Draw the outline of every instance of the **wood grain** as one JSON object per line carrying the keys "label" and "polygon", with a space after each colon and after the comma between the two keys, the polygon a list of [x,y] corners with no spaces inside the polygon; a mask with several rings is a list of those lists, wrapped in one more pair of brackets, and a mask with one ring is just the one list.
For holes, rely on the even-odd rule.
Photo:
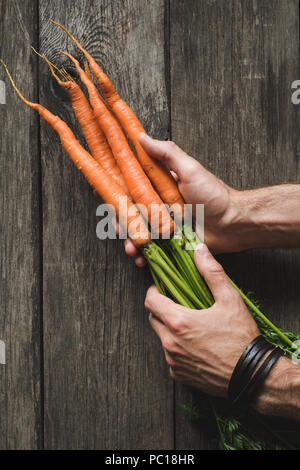
{"label": "wood grain", "polygon": [[[148,316],[143,307],[144,296],[151,279],[145,270],[138,270],[124,254],[121,242],[97,240],[95,232],[97,221],[95,214],[99,201],[61,149],[58,139],[43,122],[41,130],[43,169],[44,330],[45,350],[45,449],[136,449],[173,448],[173,388],[159,343],[148,324]],[[151,1],[73,1],[41,0],[40,8],[41,51],[56,63],[60,63],[59,51],[65,49],[82,59],[75,47],[58,28],[48,22],[49,17],[61,22],[75,35],[111,76],[120,93],[141,117],[148,131],[163,138],[167,136],[169,115],[165,85],[164,54],[164,2],[159,0]],[[41,66],[40,80],[41,102],[65,118],[78,133],[66,96],[53,84],[46,67]]]}
{"label": "wood grain", "polygon": [[[7,83],[6,105],[0,104],[1,213],[1,294],[0,339],[6,342],[6,365],[0,365],[0,449],[197,449],[215,448],[216,444],[204,421],[196,424],[189,422],[180,405],[199,398],[197,393],[176,384],[175,394],[159,341],[151,329],[143,304],[150,277],[146,270],[138,270],[124,253],[121,241],[96,239],[96,208],[100,202],[62,150],[56,134],[16,98],[0,68],[0,79]],[[72,75],[75,69],[58,52],[68,50],[83,63],[83,57],[62,31],[49,23],[49,16],[66,25],[110,75],[119,92],[140,117],[149,133],[161,139],[171,138],[222,179],[237,188],[255,187],[283,182],[299,182],[299,111],[291,102],[291,82],[299,78],[299,5],[297,0],[138,0],[63,0],[0,0],[0,55],[7,63],[17,83],[29,99],[37,100],[62,117],[80,134],[66,93],[51,78],[47,66],[29,51],[31,43],[58,65],[64,65]],[[284,329],[300,332],[298,274],[300,250],[255,250],[247,253],[221,256],[220,260],[228,272],[245,291],[252,291],[269,317]]]}
{"label": "wood grain", "polygon": [[[1,200],[1,220],[0,224],[1,236],[1,293],[0,338],[6,344],[6,365],[0,365],[0,449],[34,449],[42,447],[41,368],[41,309],[40,289],[41,281],[40,225],[39,130],[37,115],[20,102],[10,85],[2,67],[0,71],[0,77],[6,84],[6,104],[0,104],[0,121],[1,125],[0,154],[1,170],[0,174]],[[30,44],[37,46],[37,1],[7,1],[1,0],[0,5],[0,57],[5,60],[17,83],[29,99],[37,100],[37,60],[31,53]]]}
{"label": "wood grain", "polygon": [[[291,102],[291,84],[299,75],[299,1],[235,0],[194,0],[187,2],[180,0],[171,3],[170,16],[171,31],[170,44],[171,72],[171,125],[172,139],[227,183],[239,188],[254,187],[283,182],[299,182],[299,158],[296,153],[299,142],[299,111]],[[300,258],[300,250],[286,251],[275,250],[271,251],[258,250],[250,253],[223,256],[219,257],[229,273],[245,291],[254,291],[264,311],[281,327],[300,332],[300,323],[298,309],[300,298],[297,282]],[[204,424],[195,426],[189,424],[178,404],[188,402],[191,393],[181,387],[176,387],[176,442],[180,449],[207,448],[215,445],[208,437]]]}

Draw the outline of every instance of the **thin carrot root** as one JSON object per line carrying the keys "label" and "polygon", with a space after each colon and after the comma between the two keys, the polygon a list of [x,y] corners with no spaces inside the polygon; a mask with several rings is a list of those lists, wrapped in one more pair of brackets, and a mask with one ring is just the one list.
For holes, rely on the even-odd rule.
{"label": "thin carrot root", "polygon": [[59,69],[62,71],[66,78],[66,80],[75,82],[75,81],[71,75],[67,72],[64,66],[61,67],[63,68]]}
{"label": "thin carrot root", "polygon": [[21,100],[28,106],[34,109],[38,109],[39,105],[40,104],[34,103],[33,103],[25,99],[25,98],[16,86],[5,63],[1,58],[0,61],[4,67],[12,85],[14,89],[18,95]]}
{"label": "thin carrot root", "polygon": [[[81,45],[76,39],[64,26],[57,22],[49,18],[49,21],[58,26],[66,33],[84,55],[86,58],[92,71],[95,75],[103,92],[105,97],[111,106],[109,99],[112,94],[117,94],[111,83],[108,77],[103,72],[97,63],[93,58]],[[99,78],[101,74],[101,79]]]}
{"label": "thin carrot root", "polygon": [[[76,85],[74,81],[72,80],[67,80],[67,75],[64,71],[61,71],[50,62],[45,55],[43,55],[41,56],[48,65],[52,74],[52,75],[58,83],[61,86],[68,89],[69,88]],[[54,71],[54,68],[60,72],[65,80],[66,80],[68,81],[63,82]]]}
{"label": "thin carrot root", "polygon": [[66,78],[66,76],[64,72],[57,67],[53,63],[48,60],[45,54],[40,54],[32,45],[31,48],[35,54],[39,56],[39,57],[47,62],[49,66],[49,68],[51,63],[51,67],[57,71],[65,80]]}

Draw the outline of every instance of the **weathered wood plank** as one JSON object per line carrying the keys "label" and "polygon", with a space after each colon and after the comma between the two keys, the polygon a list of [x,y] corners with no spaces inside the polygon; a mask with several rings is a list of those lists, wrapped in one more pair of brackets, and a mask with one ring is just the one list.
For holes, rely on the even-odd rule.
{"label": "weathered wood plank", "polygon": [[[1,139],[0,137],[1,185],[1,294],[0,339],[6,343],[6,365],[0,365],[0,449],[35,449],[42,447],[41,385],[40,346],[40,304],[40,235],[39,224],[40,220],[39,195],[39,140],[38,117],[18,100],[5,75],[2,67],[0,78],[6,82],[6,104],[0,104]],[[37,2],[28,0],[20,2],[1,0],[0,5],[0,55],[6,62],[17,83],[29,99],[37,100],[37,60],[31,53],[30,44],[37,46]]]}
{"label": "weathered wood plank", "polygon": [[[292,0],[285,2],[278,0],[268,1],[242,0],[193,0],[188,2],[182,1],[171,2],[171,123],[172,139],[228,183],[236,187],[244,188],[289,181],[299,181],[299,159],[297,155],[299,128],[299,112],[289,99],[291,82],[299,77],[299,18],[298,1]],[[244,290],[254,291],[265,312],[282,327],[300,332],[300,323],[298,310],[300,295],[296,282],[300,256],[299,251],[259,251],[220,257],[224,266]],[[189,401],[189,393],[182,387],[176,387],[176,443],[179,448],[207,448],[215,444],[204,438],[205,428],[189,424],[178,404]]]}
{"label": "weathered wood plank", "polygon": [[[44,202],[44,295],[45,381],[45,448],[134,449],[173,448],[173,387],[158,342],[148,324],[148,318],[143,306],[144,295],[151,279],[146,271],[136,269],[123,253],[122,243],[115,241],[99,241],[96,237],[96,208],[99,202],[63,152],[54,133],[43,122],[41,126]],[[48,22],[48,16],[65,24],[107,71],[124,98],[132,105],[143,121],[148,131],[163,138],[167,136],[169,116],[165,87],[164,54],[164,4],[163,0],[147,1],[75,1],[40,0],[40,13],[41,51],[58,64],[60,60],[59,51],[64,48],[81,58],[74,46],[59,29]],[[70,122],[77,129],[66,96],[53,84],[46,67],[41,67],[40,81],[41,101]]]}

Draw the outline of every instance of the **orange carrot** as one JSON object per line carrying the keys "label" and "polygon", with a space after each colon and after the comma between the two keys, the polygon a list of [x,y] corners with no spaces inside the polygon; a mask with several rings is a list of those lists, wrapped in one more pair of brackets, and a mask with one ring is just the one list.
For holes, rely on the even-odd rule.
{"label": "orange carrot", "polygon": [[[111,204],[115,209],[121,225],[126,219],[128,234],[138,248],[147,245],[150,240],[150,235],[143,219],[137,208],[135,206],[130,197],[128,197],[124,191],[113,179],[80,144],[67,124],[61,119],[53,114],[40,104],[30,102],[26,100],[16,86],[9,72],[5,63],[1,61],[5,68],[13,87],[22,101],[31,108],[36,110],[51,126],[59,135],[62,145],[75,165],[83,174],[91,185],[107,204]],[[123,203],[121,207],[124,212],[120,212],[119,202],[121,197],[126,198],[121,202],[127,202],[126,207]],[[134,232],[132,231],[131,227],[134,227]],[[135,231],[137,227],[139,231]]]}
{"label": "orange carrot", "polygon": [[69,80],[65,82],[61,80],[54,71],[53,66],[44,54],[43,59],[47,62],[54,78],[55,78],[59,85],[67,89],[69,94],[74,112],[83,132],[85,138],[92,155],[95,159],[123,189],[128,196],[129,192],[125,183],[124,179],[112,153],[106,138],[97,121],[87,99],[77,83],[72,80]]}
{"label": "orange carrot", "polygon": [[85,56],[99,84],[108,103],[115,114],[118,118],[132,143],[134,144],[137,154],[142,166],[160,195],[163,201],[168,205],[179,204],[178,216],[180,216],[184,206],[184,202],[175,182],[169,171],[159,162],[154,160],[147,154],[138,141],[138,133],[145,133],[143,126],[133,111],[121,98],[116,91],[108,76],[102,70],[93,58],[80,44],[68,30],[60,24],[50,19],[51,22],[64,30]]}
{"label": "orange carrot", "polygon": [[69,57],[74,63],[82,81],[87,88],[89,95],[90,101],[99,124],[104,132],[111,148],[114,156],[123,175],[131,196],[136,203],[143,206],[147,209],[150,223],[154,231],[158,233],[162,236],[166,236],[174,231],[174,224],[161,199],[152,186],[131,149],[123,131],[116,119],[108,109],[100,97],[98,90],[80,66],[78,61],[69,54],[64,52],[62,53]]}

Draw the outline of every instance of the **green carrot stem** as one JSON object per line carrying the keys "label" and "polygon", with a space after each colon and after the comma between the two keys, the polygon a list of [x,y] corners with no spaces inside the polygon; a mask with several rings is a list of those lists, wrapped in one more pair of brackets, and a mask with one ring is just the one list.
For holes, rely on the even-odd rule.
{"label": "green carrot stem", "polygon": [[158,264],[155,263],[157,262],[150,261],[151,267],[157,276],[165,286],[174,298],[179,304],[188,308],[194,308],[191,303],[180,291],[177,287],[168,277]]}
{"label": "green carrot stem", "polygon": [[230,281],[237,291],[238,291],[248,307],[262,319],[264,323],[268,325],[287,345],[291,347],[293,346],[293,342],[277,327],[266,317],[250,299],[243,293],[241,289],[239,289],[235,283],[229,278]]}
{"label": "green carrot stem", "polygon": [[204,294],[206,299],[210,306],[214,304],[214,299],[205,281],[201,275],[200,274],[194,262],[194,259],[191,259],[187,253],[183,251],[183,255],[186,260],[187,266],[191,266],[190,267],[192,273],[195,278],[196,282],[198,281]]}
{"label": "green carrot stem", "polygon": [[181,274],[174,264],[163,250],[159,245],[153,243],[151,247],[153,251],[154,250],[157,251],[157,252],[166,262],[169,266],[176,274],[179,277],[183,280],[184,280]]}
{"label": "green carrot stem", "polygon": [[205,308],[205,305],[199,300],[190,287],[182,278],[177,276],[169,265],[169,264],[165,263],[163,259],[158,258],[154,260],[166,273],[169,277],[190,300],[194,303],[196,307],[203,309]]}
{"label": "green carrot stem", "polygon": [[180,241],[177,239],[171,239],[170,243],[173,255],[176,251],[177,258],[180,258],[180,265],[184,266],[183,270],[186,275],[188,280],[192,285],[194,287],[195,293],[199,295],[206,307],[213,306],[214,300],[204,280],[198,271],[194,263],[191,259],[186,251],[181,245]]}
{"label": "green carrot stem", "polygon": [[[214,299],[205,281],[199,272],[195,265],[194,256],[194,251],[196,247],[200,243],[200,240],[195,232],[193,232],[191,228],[185,225],[181,231],[181,239],[175,238],[180,243],[173,242],[174,246],[181,249],[181,256],[184,258],[188,268],[193,276],[195,280],[196,284],[200,284],[202,290],[207,302],[209,306],[213,305]],[[191,250],[189,245],[193,245]],[[191,244],[191,239],[193,240]],[[177,232],[180,233],[180,231]]]}
{"label": "green carrot stem", "polygon": [[175,261],[179,268],[180,272],[188,283],[189,279],[190,281],[189,273],[184,263],[182,263],[182,261],[180,257],[176,251],[171,249],[171,253]]}
{"label": "green carrot stem", "polygon": [[201,288],[201,287],[193,275],[192,271],[189,268],[182,257],[177,251],[172,249],[171,252],[185,280],[191,287],[197,296],[202,302],[205,306],[207,308],[211,306],[211,303],[209,303],[205,294]]}
{"label": "green carrot stem", "polygon": [[149,268],[153,279],[158,290],[160,294],[165,295],[166,295],[166,291],[165,291],[164,287],[157,276],[151,265],[152,264],[149,264]]}
{"label": "green carrot stem", "polygon": [[[152,242],[151,245],[144,249],[144,253],[148,260],[152,261],[159,265],[160,267],[177,286],[184,295],[192,301],[193,306],[203,309],[205,307],[201,300],[197,298],[192,289],[175,267],[171,260],[167,256],[156,243]],[[166,257],[168,258],[166,262]]]}
{"label": "green carrot stem", "polygon": [[[185,284],[184,280],[179,272],[167,255],[156,243],[152,242],[151,245],[144,249],[143,251],[146,258],[152,271],[156,277],[156,282],[159,282],[165,286],[173,296],[180,304],[189,308],[195,308],[195,304],[190,300],[189,296],[185,295],[179,286],[182,285],[189,290],[189,286]],[[167,269],[169,276],[165,272]],[[170,277],[171,272],[171,279]]]}

